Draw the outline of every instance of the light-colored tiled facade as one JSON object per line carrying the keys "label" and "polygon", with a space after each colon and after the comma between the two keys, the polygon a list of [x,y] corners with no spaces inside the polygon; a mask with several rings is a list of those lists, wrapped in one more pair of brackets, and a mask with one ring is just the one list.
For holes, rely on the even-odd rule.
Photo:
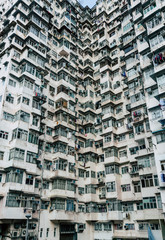
{"label": "light-colored tiled facade", "polygon": [[86,239],[95,240],[148,239],[148,226],[156,240],[165,240],[165,225],[164,221],[165,203],[165,46],[165,0],[127,0],[123,1],[109,0],[100,1],[91,9],[82,7],[79,3],[66,0],[1,0],[0,5],[0,186],[0,239],[25,239],[27,215],[31,214],[28,233],[29,240],[82,240]]}

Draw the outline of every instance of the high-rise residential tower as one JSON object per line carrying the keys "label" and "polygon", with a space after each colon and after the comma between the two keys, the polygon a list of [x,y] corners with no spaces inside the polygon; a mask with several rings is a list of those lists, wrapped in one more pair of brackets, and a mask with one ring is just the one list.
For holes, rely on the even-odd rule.
{"label": "high-rise residential tower", "polygon": [[28,240],[113,240],[147,240],[149,235],[154,236],[156,240],[165,240],[165,224],[164,220],[165,206],[165,0],[99,0],[92,9],[82,6],[78,1],[60,0],[1,0],[0,5],[0,239],[12,239],[25,240],[28,234]]}

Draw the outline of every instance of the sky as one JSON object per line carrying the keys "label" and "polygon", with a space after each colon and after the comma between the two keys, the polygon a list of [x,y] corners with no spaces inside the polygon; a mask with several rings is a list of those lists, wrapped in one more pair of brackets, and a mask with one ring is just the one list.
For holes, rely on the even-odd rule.
{"label": "sky", "polygon": [[96,2],[96,0],[79,0],[80,3],[84,6],[88,5],[90,8],[94,6]]}

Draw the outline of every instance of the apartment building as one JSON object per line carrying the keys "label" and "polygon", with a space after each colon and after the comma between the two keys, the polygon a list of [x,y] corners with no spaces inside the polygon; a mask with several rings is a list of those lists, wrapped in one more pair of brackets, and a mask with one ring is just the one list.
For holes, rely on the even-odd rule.
{"label": "apartment building", "polygon": [[164,220],[165,206],[165,24],[165,0],[127,0],[123,1],[111,0],[98,0],[94,8],[83,7],[77,1],[65,0],[1,0],[0,5],[0,187],[0,239],[25,239],[27,233],[29,240],[82,240],[86,239],[93,240],[144,240],[148,239],[148,228],[156,240],[165,240],[165,224]]}

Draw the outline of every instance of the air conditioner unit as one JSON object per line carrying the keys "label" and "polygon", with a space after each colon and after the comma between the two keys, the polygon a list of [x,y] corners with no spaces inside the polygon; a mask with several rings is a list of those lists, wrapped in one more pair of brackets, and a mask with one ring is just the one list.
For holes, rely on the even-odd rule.
{"label": "air conditioner unit", "polygon": [[98,178],[98,182],[100,183],[103,182],[103,178]]}
{"label": "air conditioner unit", "polygon": [[80,232],[84,231],[85,227],[85,224],[78,224],[78,230],[77,228],[78,232]]}
{"label": "air conditioner unit", "polygon": [[156,17],[161,18],[161,13],[159,11],[157,14],[156,12]]}
{"label": "air conditioner unit", "polygon": [[144,167],[142,164],[137,166],[140,168],[138,169],[143,169]]}
{"label": "air conditioner unit", "polygon": [[26,230],[22,230],[21,236],[24,237],[26,236]]}
{"label": "air conditioner unit", "polygon": [[100,194],[99,193],[99,198],[105,198],[106,196],[106,194],[104,193]]}
{"label": "air conditioner unit", "polygon": [[162,36],[165,36],[165,30],[162,30],[161,33]]}
{"label": "air conditioner unit", "polygon": [[80,189],[78,193],[81,195],[83,194],[83,193]]}
{"label": "air conditioner unit", "polygon": [[125,230],[128,230],[128,225],[126,225],[128,224],[124,225]]}
{"label": "air conditioner unit", "polygon": [[32,227],[34,230],[37,226],[37,224],[35,223],[33,223]]}
{"label": "air conditioner unit", "polygon": [[12,237],[14,238],[18,238],[20,236],[20,232],[19,231],[15,231],[15,229],[12,233]]}
{"label": "air conditioner unit", "polygon": [[51,205],[50,210],[51,211],[55,210],[54,209]]}
{"label": "air conditioner unit", "polygon": [[147,88],[149,89],[146,89],[147,93],[151,94],[152,93],[152,89],[151,88]]}

